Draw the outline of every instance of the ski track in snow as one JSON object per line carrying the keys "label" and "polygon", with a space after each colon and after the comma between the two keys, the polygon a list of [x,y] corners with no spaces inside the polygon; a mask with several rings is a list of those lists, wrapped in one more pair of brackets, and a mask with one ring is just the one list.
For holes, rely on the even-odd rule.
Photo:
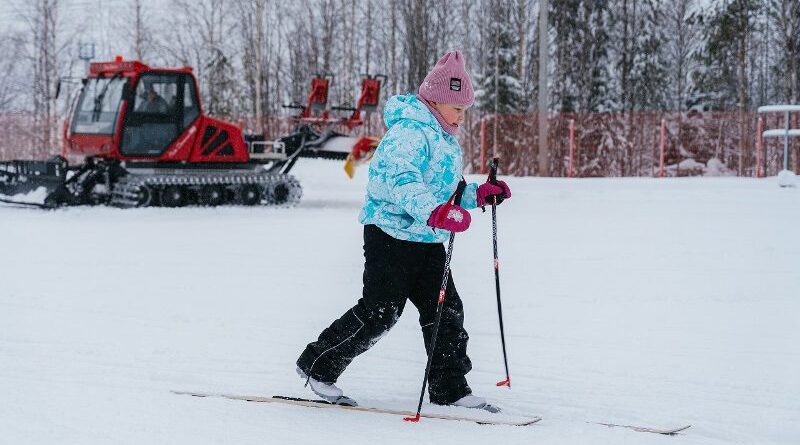
{"label": "ski track in snow", "polygon": [[[305,190],[300,206],[294,209],[246,208],[133,209],[75,208],[47,211],[0,206],[0,423],[3,444],[278,443],[314,444],[342,438],[350,444],[404,444],[409,442],[543,444],[800,444],[800,350],[796,331],[800,304],[800,190],[779,188],[773,178],[581,179],[506,178],[515,196],[497,209],[502,291],[512,389],[494,387],[504,376],[497,319],[492,262],[490,212],[473,211],[473,227],[456,237],[452,267],[454,279],[464,302],[474,370],[467,376],[474,391],[513,414],[540,415],[545,420],[531,427],[497,427],[427,419],[412,425],[392,416],[171,395],[170,390],[310,397],[294,372],[294,361],[306,343],[354,303],[361,290],[362,228],[357,221],[366,179],[366,166],[350,182],[335,162],[303,159],[294,170]],[[415,410],[426,359],[414,307],[409,304],[393,331],[351,365],[338,384],[363,404]],[[592,425],[590,421],[657,427],[694,426],[675,438]]]}

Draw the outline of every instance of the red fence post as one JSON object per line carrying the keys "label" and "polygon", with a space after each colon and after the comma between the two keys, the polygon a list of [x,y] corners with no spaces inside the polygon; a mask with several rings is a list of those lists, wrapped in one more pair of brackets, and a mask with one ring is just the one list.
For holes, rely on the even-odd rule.
{"label": "red fence post", "polygon": [[665,159],[665,148],[666,126],[666,119],[662,117],[661,126],[661,133],[660,156],[660,176],[662,179],[665,175],[665,165],[664,167]]}
{"label": "red fence post", "polygon": [[480,134],[480,171],[482,175],[485,174],[485,168],[486,164],[485,159],[485,132],[486,122],[485,117],[481,117]]}
{"label": "red fence post", "polygon": [[762,117],[759,117],[757,127],[757,163],[755,175],[757,177],[762,177],[761,171],[763,140],[762,134],[763,132],[763,122]]}
{"label": "red fence post", "polygon": [[570,119],[569,128],[570,135],[569,136],[569,169],[568,174],[571,179],[573,176],[574,149],[574,118]]}

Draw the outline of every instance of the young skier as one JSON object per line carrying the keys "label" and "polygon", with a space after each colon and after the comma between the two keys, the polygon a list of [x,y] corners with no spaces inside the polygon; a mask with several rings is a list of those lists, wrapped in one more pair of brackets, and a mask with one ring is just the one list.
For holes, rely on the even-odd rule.
{"label": "young skier", "polygon": [[[418,310],[426,351],[430,352],[430,343],[446,256],[444,245],[451,233],[468,229],[472,217],[465,211],[511,197],[510,188],[503,182],[466,185],[460,206],[446,204],[462,179],[462,150],[455,136],[466,111],[474,102],[473,88],[460,51],[452,51],[444,55],[427,75],[416,94],[394,96],[387,101],[384,118],[388,130],[371,160],[365,203],[358,218],[364,226],[364,255],[363,294],[356,304],[321,333],[317,340],[307,345],[297,362],[297,372],[317,395],[334,403],[356,405],[334,383],[355,357],[367,350],[392,328],[401,314],[408,299]],[[468,335],[464,328],[463,307],[450,273],[443,310],[429,376],[429,396],[432,403],[499,411],[483,398],[473,395],[465,377],[472,367],[466,350]]]}

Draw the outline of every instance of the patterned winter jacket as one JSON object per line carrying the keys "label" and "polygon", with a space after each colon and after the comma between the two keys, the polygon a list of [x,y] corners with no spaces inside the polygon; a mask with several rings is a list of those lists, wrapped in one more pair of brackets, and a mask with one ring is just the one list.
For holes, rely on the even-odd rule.
{"label": "patterned winter jacket", "polygon": [[[454,192],[462,176],[462,150],[456,138],[445,132],[427,107],[413,94],[393,96],[386,103],[384,118],[388,131],[377,148],[370,163],[366,199],[358,220],[363,224],[374,224],[394,238],[410,241],[432,243],[442,243],[448,239],[450,232],[442,229],[434,229],[427,225],[430,214],[437,206],[446,202]],[[472,183],[467,185],[460,204],[467,209],[473,209],[477,206],[476,197],[477,184]]]}

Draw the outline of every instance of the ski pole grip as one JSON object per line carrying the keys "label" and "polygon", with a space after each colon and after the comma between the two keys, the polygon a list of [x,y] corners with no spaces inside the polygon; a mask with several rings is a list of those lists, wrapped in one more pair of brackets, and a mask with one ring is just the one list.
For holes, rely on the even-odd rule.
{"label": "ski pole grip", "polygon": [[497,185],[497,181],[496,179],[499,161],[499,157],[494,157],[490,163],[489,179],[488,177],[488,179],[491,184]]}
{"label": "ski pole grip", "polygon": [[454,198],[453,203],[460,206],[464,190],[465,190],[467,184],[465,180],[466,179],[462,179],[458,184],[457,188],[454,194]]}

